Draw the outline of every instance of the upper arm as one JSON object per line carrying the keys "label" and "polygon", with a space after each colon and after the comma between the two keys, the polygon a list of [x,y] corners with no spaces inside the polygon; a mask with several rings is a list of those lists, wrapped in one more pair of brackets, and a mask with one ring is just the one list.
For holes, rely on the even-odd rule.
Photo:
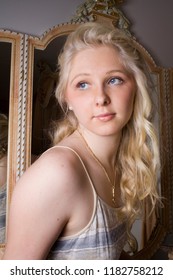
{"label": "upper arm", "polygon": [[69,188],[69,173],[67,161],[60,155],[55,157],[48,153],[48,154],[42,157],[33,164],[25,173],[21,178],[15,187],[11,202],[9,220],[6,250],[4,258],[9,259],[41,259],[45,258],[50,248],[70,218],[70,201],[74,191]]}

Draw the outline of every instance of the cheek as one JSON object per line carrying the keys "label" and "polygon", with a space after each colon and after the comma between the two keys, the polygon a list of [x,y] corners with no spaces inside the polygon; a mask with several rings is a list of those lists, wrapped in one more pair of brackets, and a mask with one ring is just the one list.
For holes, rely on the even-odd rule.
{"label": "cheek", "polygon": [[77,94],[73,94],[71,91],[69,95],[68,93],[66,96],[66,101],[68,105],[68,106],[72,107],[72,110],[78,120],[80,121],[80,120],[85,118],[86,113],[90,113],[89,112],[90,105],[88,104],[88,100],[82,96],[78,96]]}
{"label": "cheek", "polygon": [[65,94],[65,99],[68,105],[72,106],[74,111],[79,111],[87,107],[88,106],[90,106],[89,101],[90,103],[90,99],[88,95],[84,92],[83,93],[81,92],[79,93],[72,89],[68,89],[68,87]]}
{"label": "cheek", "polygon": [[128,119],[126,120],[130,119],[131,116],[133,111],[134,105],[135,96],[135,92],[131,91],[129,92],[123,92],[121,96],[117,102],[117,107],[119,110],[119,112],[123,118]]}
{"label": "cheek", "polygon": [[81,99],[83,98],[74,97],[76,98],[72,97],[74,98],[68,98],[68,101],[67,101],[69,105],[73,107],[73,111],[75,112],[79,111],[79,112],[83,110],[87,107],[87,103],[86,100]]}
{"label": "cheek", "polygon": [[125,104],[130,107],[132,106],[133,107],[135,97],[136,91],[136,87],[132,85],[131,84],[131,89],[129,89],[125,92],[124,97],[124,104]]}
{"label": "cheek", "polygon": [[121,105],[123,108],[128,110],[129,108],[129,110],[133,108],[134,100],[135,96],[134,92],[128,92],[126,93],[121,95],[121,97],[119,101],[120,101]]}
{"label": "cheek", "polygon": [[128,107],[127,108],[129,107],[129,109],[133,109],[133,107],[135,95],[132,91],[131,93],[126,96],[124,100],[124,104]]}

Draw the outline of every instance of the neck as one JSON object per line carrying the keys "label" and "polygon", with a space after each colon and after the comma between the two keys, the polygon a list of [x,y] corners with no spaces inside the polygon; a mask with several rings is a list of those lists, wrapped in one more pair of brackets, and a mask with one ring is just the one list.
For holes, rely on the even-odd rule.
{"label": "neck", "polygon": [[116,159],[117,153],[118,150],[121,137],[121,134],[108,136],[103,136],[97,135],[87,130],[82,130],[84,129],[79,128],[78,132],[84,139],[88,145],[89,147],[105,167],[106,169],[110,169],[110,167],[113,171],[115,168]]}
{"label": "neck", "polygon": [[[89,141],[89,136],[87,140],[86,138],[87,136],[86,134],[85,137],[79,129],[78,132],[80,135],[87,149],[95,161],[100,167],[103,171],[108,181],[111,186],[112,192],[112,201],[114,205],[116,203],[115,194],[116,175],[115,166],[116,157],[117,151],[119,145],[119,141],[118,144],[118,146],[114,138],[114,146],[112,143],[112,146],[111,144],[112,150],[108,144],[108,139],[106,143],[107,144],[105,147],[105,142],[104,140],[104,146],[103,143],[102,142],[98,142],[98,135],[97,138],[97,145],[96,147],[95,144],[95,139],[92,138],[92,143],[90,140],[90,144],[88,143]],[[106,166],[105,165],[104,161],[103,163],[103,158],[101,158],[101,155],[105,157],[107,155],[109,150],[110,157],[112,162],[112,167],[110,164]],[[98,151],[100,156],[100,158],[96,153],[96,151]],[[93,144],[92,146],[95,147],[95,152],[94,150],[91,146],[91,144]],[[110,151],[112,151],[112,154],[110,154]],[[103,147],[103,145],[105,149],[104,151]],[[110,141],[109,139],[109,143],[110,145]],[[110,169],[112,170],[110,173]],[[113,175],[113,179],[112,177],[111,175]],[[98,149],[99,146],[99,151]],[[116,148],[116,153],[115,151]],[[108,171],[109,169],[109,173]]]}

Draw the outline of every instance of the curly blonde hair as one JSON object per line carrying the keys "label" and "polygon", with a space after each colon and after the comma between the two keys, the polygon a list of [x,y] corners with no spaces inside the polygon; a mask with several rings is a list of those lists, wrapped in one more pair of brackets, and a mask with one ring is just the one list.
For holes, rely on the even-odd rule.
{"label": "curly blonde hair", "polygon": [[123,202],[123,206],[121,210],[121,214],[125,215],[128,220],[128,226],[127,231],[133,247],[135,247],[130,231],[135,220],[142,212],[142,202],[146,199],[150,199],[154,210],[156,203],[159,199],[157,188],[157,182],[159,166],[159,152],[156,134],[153,126],[151,122],[152,104],[150,97],[150,87],[148,81],[148,71],[147,66],[140,52],[137,48],[134,39],[126,35],[121,31],[107,24],[103,24],[91,22],[80,25],[74,32],[69,35],[62,52],[59,57],[59,83],[56,90],[56,97],[64,112],[64,119],[58,123],[58,128],[55,133],[54,138],[54,144],[56,144],[68,135],[74,132],[78,126],[78,122],[72,111],[68,111],[68,107],[65,100],[65,93],[72,60],[79,51],[89,48],[103,46],[101,45],[114,47],[119,52],[119,57],[125,68],[134,78],[136,82],[137,88],[134,104],[134,109],[130,120],[127,125],[123,128],[122,137],[118,153],[117,166],[117,170],[121,176],[121,180],[120,184]]}

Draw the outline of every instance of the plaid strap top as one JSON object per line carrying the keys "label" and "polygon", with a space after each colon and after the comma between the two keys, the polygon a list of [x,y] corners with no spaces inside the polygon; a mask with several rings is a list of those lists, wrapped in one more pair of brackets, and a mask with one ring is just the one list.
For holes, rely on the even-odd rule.
{"label": "plaid strap top", "polygon": [[93,185],[92,181],[84,164],[80,156],[72,149],[68,147],[62,146],[56,146],[58,147],[70,149],[74,152],[81,162],[87,175],[93,190],[94,200],[94,208],[91,219],[87,225],[79,232],[73,235],[58,238],[51,249],[47,258],[48,259],[71,260],[109,260],[114,260],[119,258],[127,239],[126,228],[126,222],[119,221],[117,213],[117,209],[110,206],[101,199],[97,194]]}

